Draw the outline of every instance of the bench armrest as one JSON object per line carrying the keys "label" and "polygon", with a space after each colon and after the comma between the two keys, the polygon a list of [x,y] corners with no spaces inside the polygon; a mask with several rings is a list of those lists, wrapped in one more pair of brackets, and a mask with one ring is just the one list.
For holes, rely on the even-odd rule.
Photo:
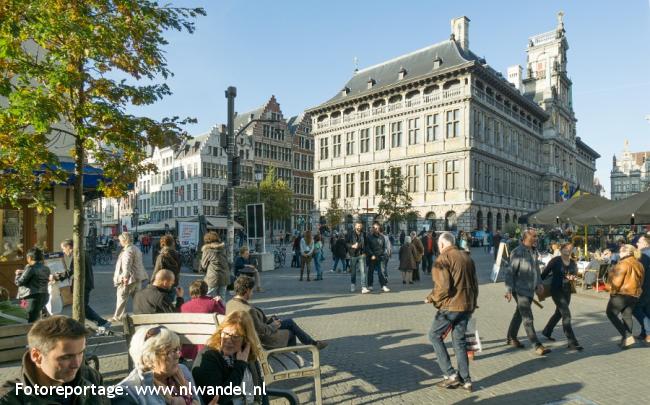
{"label": "bench armrest", "polygon": [[311,352],[315,359],[319,357],[319,350],[315,346],[309,345],[298,345],[296,346],[291,346],[280,348],[269,350],[265,350],[268,356],[275,354],[292,352],[307,351]]}

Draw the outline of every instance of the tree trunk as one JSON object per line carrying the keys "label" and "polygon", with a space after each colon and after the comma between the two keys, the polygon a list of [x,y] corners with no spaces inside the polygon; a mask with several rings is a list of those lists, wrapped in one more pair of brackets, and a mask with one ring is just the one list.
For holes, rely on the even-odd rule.
{"label": "tree trunk", "polygon": [[73,251],[74,269],[72,317],[83,324],[85,320],[84,287],[85,289],[85,258],[83,234],[84,225],[83,204],[83,178],[85,155],[84,151],[83,140],[78,136],[75,140],[75,170],[74,193],[73,226]]}

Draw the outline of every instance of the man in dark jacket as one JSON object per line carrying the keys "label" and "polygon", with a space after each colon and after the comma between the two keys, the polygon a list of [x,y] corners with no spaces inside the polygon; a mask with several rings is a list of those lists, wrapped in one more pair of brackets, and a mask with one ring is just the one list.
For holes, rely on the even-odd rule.
{"label": "man in dark jacket", "polygon": [[381,227],[378,222],[374,222],[372,230],[367,239],[366,248],[366,254],[369,259],[368,284],[368,289],[372,291],[373,285],[373,275],[375,271],[377,271],[381,289],[385,292],[391,292],[387,285],[387,281],[384,276],[384,257],[386,253],[386,246],[384,237],[380,232]]}
{"label": "man in dark jacket", "polygon": [[642,254],[639,260],[644,268],[644,277],[642,287],[642,293],[634,309],[633,314],[641,326],[641,332],[636,339],[643,340],[646,344],[650,344],[650,336],[647,334],[650,329],[650,234],[646,234],[638,237],[637,246]]}
{"label": "man in dark jacket", "polygon": [[534,346],[535,353],[541,356],[547,354],[551,350],[544,347],[538,340],[534,327],[532,310],[531,306],[535,292],[542,292],[543,288],[537,250],[536,252],[537,235],[534,230],[530,229],[524,232],[521,244],[513,250],[510,256],[510,262],[506,270],[505,280],[506,290],[505,297],[509,303],[513,297],[517,306],[507,333],[507,344],[517,348],[524,348],[517,338],[519,329],[523,320],[525,330],[529,340]]}
{"label": "man in dark jacket", "polygon": [[[86,347],[86,330],[83,324],[65,316],[56,315],[36,322],[27,335],[29,350],[23,355],[21,378],[15,381],[6,382],[1,391],[0,403],[9,405],[28,404],[38,405],[61,404],[110,404],[107,394],[109,390],[102,385],[102,377],[98,372],[84,364],[84,351]],[[75,387],[84,387],[79,396],[73,391]],[[40,387],[38,392],[33,388],[37,385]],[[46,396],[44,391],[48,391]]]}
{"label": "man in dark jacket", "polygon": [[[84,297],[85,315],[86,319],[96,322],[98,326],[97,335],[105,335],[110,333],[111,322],[101,317],[90,305],[89,301],[90,297],[90,293],[94,288],[94,275],[90,255],[87,251],[84,256],[85,269],[84,286]],[[55,279],[60,281],[73,278],[74,270],[73,247],[73,243],[72,239],[66,239],[61,244],[61,248],[64,255],[62,259],[65,271],[54,275]]]}
{"label": "man in dark jacket", "polygon": [[[454,237],[450,232],[445,232],[440,235],[438,242],[440,253],[432,270],[432,276],[434,287],[431,293],[425,299],[425,303],[433,303],[438,310],[429,333],[429,339],[433,346],[438,363],[443,373],[444,379],[437,385],[443,388],[454,388],[460,386],[468,391],[472,390],[465,336],[468,322],[477,305],[478,287],[475,265],[470,256],[456,247]],[[451,328],[453,346],[458,365],[458,372],[453,368],[443,339]]]}
{"label": "man in dark jacket", "polygon": [[167,313],[180,312],[180,306],[184,303],[183,296],[184,292],[182,287],[176,287],[176,302],[171,300],[169,293],[173,287],[174,281],[174,273],[168,270],[162,269],[156,273],[153,283],[136,293],[133,303],[133,310],[134,314],[146,314]]}
{"label": "man in dark jacket", "polygon": [[428,230],[426,234],[422,237],[421,242],[423,246],[424,253],[422,259],[422,268],[423,274],[425,273],[430,274],[433,265],[436,248],[436,241],[434,236],[432,230]]}
{"label": "man in dark jacket", "polygon": [[355,223],[354,231],[348,233],[346,240],[346,246],[350,259],[351,283],[350,291],[355,293],[356,285],[356,281],[357,269],[360,273],[361,294],[365,294],[370,292],[367,287],[366,266],[366,257],[365,253],[366,235],[363,231],[363,225],[361,222]]}

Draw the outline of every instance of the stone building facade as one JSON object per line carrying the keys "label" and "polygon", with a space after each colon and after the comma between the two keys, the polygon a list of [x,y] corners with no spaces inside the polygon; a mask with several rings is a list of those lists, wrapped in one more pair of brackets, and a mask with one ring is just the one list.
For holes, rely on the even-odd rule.
{"label": "stone building facade", "polygon": [[620,158],[613,156],[613,165],[610,176],[611,182],[611,200],[619,200],[632,196],[634,194],[650,190],[650,151],[642,152],[629,152],[629,143],[626,139],[623,153]]}
{"label": "stone building facade", "polygon": [[340,207],[351,207],[348,216],[374,218],[388,171],[394,167],[401,171],[419,217],[417,223],[407,224],[408,228],[432,226],[436,229],[467,230],[478,228],[501,229],[506,222],[516,222],[520,217],[557,201],[560,188],[566,182],[585,191],[592,190],[597,154],[575,135],[575,120],[571,99],[571,83],[566,74],[566,51],[568,47],[561,15],[556,30],[529,38],[527,76],[523,79],[521,66],[508,68],[508,81],[469,49],[469,18],[461,17],[451,21],[451,39],[356,72],[335,97],[307,111],[311,115],[315,145],[314,199],[322,215],[327,211],[331,198],[337,198]]}

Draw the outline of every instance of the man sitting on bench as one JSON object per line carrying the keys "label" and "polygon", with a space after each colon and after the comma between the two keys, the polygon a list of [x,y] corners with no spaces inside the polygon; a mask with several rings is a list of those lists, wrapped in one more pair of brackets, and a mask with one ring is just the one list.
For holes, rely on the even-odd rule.
{"label": "man sitting on bench", "polygon": [[296,338],[303,344],[316,346],[319,350],[324,349],[329,344],[324,341],[316,341],[299,327],[292,319],[280,319],[274,316],[267,317],[261,309],[251,305],[249,302],[252,297],[255,284],[254,280],[250,277],[243,275],[235,280],[234,289],[236,296],[226,304],[226,316],[237,311],[243,311],[249,313],[253,321],[257,333],[265,349],[272,349],[296,345]]}
{"label": "man sitting on bench", "polygon": [[175,303],[171,301],[169,293],[174,284],[175,277],[173,272],[169,270],[163,269],[158,271],[155,275],[153,283],[135,294],[133,305],[133,310],[134,314],[145,314],[168,313],[179,312],[181,306],[184,302],[183,297],[184,291],[182,287],[176,287],[176,298]]}
{"label": "man sitting on bench", "polygon": [[[101,374],[84,363],[84,354],[87,332],[83,324],[65,316],[58,315],[46,318],[36,322],[30,330],[27,336],[29,349],[23,356],[21,378],[12,383],[8,381],[2,389],[12,386],[8,392],[0,398],[0,403],[19,404],[111,404],[105,390],[103,395],[96,390],[103,389]],[[80,395],[65,391],[73,387],[92,387],[96,388],[93,396],[93,389],[82,390]],[[34,388],[35,384],[39,386],[38,393]],[[47,395],[43,395],[44,391],[48,391]]]}
{"label": "man sitting on bench", "polygon": [[257,288],[256,291],[259,292],[265,292],[261,287],[261,281],[256,261],[250,257],[250,252],[248,246],[244,246],[240,248],[240,256],[237,257],[235,261],[235,276],[238,277],[241,275],[245,275],[250,277],[254,277]]}

